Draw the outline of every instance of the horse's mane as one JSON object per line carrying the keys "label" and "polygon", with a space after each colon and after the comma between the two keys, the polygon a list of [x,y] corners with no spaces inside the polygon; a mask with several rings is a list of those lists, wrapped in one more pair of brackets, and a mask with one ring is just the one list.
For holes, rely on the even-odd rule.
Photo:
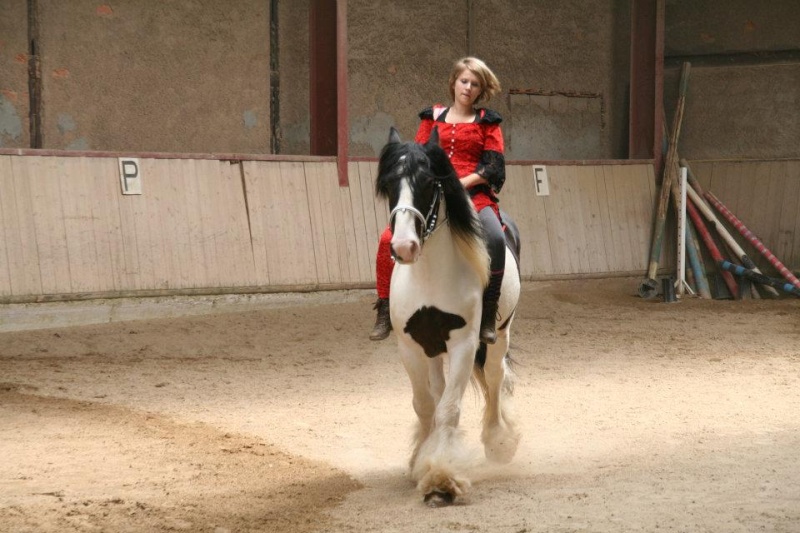
{"label": "horse's mane", "polygon": [[466,259],[479,274],[484,286],[488,283],[489,259],[482,226],[472,203],[445,152],[435,140],[422,145],[411,142],[389,142],[383,148],[380,156],[376,186],[376,193],[380,196],[386,197],[392,181],[400,177],[392,172],[402,163],[409,169],[415,169],[407,175],[412,181],[412,187],[416,186],[420,180],[433,179],[441,183],[444,197],[446,215],[450,230],[456,244]]}

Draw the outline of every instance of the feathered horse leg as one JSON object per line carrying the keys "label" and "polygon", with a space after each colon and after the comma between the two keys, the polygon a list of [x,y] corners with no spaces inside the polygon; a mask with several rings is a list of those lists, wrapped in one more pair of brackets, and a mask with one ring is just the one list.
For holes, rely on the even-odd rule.
{"label": "feathered horse leg", "polygon": [[413,462],[411,473],[428,505],[435,507],[452,503],[455,498],[464,494],[471,484],[463,473],[469,462],[469,455],[463,447],[462,431],[458,429],[461,411],[461,404],[465,390],[469,382],[477,340],[465,340],[451,347],[449,369],[446,384],[434,413],[432,430],[425,440],[420,444]]}

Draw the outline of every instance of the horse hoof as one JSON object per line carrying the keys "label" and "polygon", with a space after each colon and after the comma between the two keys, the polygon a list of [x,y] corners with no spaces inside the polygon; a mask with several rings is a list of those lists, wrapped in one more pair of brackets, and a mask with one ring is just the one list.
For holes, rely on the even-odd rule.
{"label": "horse hoof", "polygon": [[428,507],[435,508],[443,507],[448,506],[453,504],[454,500],[454,495],[450,493],[446,492],[437,491],[433,491],[425,495],[424,501]]}

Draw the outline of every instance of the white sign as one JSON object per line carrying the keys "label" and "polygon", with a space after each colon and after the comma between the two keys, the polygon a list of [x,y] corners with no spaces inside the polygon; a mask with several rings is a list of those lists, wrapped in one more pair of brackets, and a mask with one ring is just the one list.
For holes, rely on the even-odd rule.
{"label": "white sign", "polygon": [[534,184],[537,196],[549,196],[549,185],[546,168],[545,166],[538,166],[534,165],[533,168],[533,172]]}
{"label": "white sign", "polygon": [[123,195],[142,195],[141,177],[142,177],[138,158],[119,158],[119,165],[121,186]]}

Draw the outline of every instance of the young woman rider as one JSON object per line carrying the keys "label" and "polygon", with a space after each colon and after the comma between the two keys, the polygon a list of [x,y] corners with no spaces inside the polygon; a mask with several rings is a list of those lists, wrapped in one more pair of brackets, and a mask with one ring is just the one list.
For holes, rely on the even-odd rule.
{"label": "young woman rider", "polygon": [[[497,308],[505,265],[505,240],[500,219],[497,194],[501,189],[505,180],[504,142],[500,124],[502,120],[499,114],[489,109],[476,107],[478,103],[488,101],[501,90],[497,78],[484,62],[474,57],[465,57],[455,62],[449,77],[449,91],[452,103],[449,107],[437,105],[424,109],[419,115],[421,121],[415,140],[418,144],[427,142],[434,126],[438,127],[441,147],[446,151],[463,185],[472,199],[484,228],[491,263],[490,281],[484,293],[480,337],[481,342],[492,344],[496,341],[495,325]],[[387,228],[381,236],[378,249],[376,271],[378,300],[375,305],[377,320],[369,337],[373,340],[382,340],[388,336],[392,328],[389,316],[389,287],[394,263],[391,257],[391,229]]]}

